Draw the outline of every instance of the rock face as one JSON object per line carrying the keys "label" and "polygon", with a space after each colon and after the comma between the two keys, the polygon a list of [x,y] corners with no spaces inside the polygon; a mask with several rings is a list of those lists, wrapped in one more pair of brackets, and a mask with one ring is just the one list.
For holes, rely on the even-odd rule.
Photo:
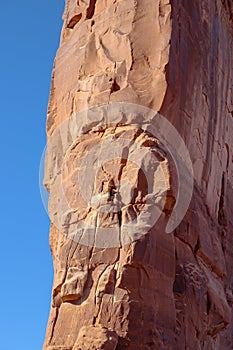
{"label": "rock face", "polygon": [[[176,350],[220,349],[229,350],[233,348],[233,323],[232,318],[233,296],[233,175],[232,157],[233,142],[232,71],[233,59],[232,20],[233,6],[230,0],[183,1],[169,0],[67,0],[60,46],[55,60],[47,122],[48,146],[46,160],[45,185],[50,194],[49,209],[51,220],[50,243],[54,261],[54,280],[51,310],[43,350],[129,350],[153,349]],[[188,167],[189,157],[184,156],[187,147],[192,164],[193,174]],[[190,206],[186,205],[190,188],[193,192]],[[172,219],[172,231],[169,235],[167,228]]]}

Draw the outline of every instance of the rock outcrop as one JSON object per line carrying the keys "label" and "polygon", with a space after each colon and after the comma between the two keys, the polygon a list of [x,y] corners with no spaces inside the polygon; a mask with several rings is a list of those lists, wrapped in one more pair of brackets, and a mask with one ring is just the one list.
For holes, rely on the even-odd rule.
{"label": "rock outcrop", "polygon": [[233,296],[233,168],[232,163],[233,135],[232,76],[233,55],[232,2],[225,0],[182,1],[171,0],[66,0],[60,47],[55,60],[47,120],[48,146],[46,160],[45,185],[50,195],[49,210],[51,221],[50,243],[54,262],[54,279],[51,310],[43,350],[138,350],[233,349],[233,322],[232,318]]}

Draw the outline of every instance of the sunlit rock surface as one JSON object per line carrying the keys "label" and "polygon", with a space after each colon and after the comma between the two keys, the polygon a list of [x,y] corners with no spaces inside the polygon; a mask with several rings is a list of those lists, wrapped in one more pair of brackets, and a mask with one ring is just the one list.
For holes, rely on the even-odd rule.
{"label": "sunlit rock surface", "polygon": [[[48,149],[46,161],[45,185],[50,194],[49,210],[51,218],[50,242],[54,263],[54,279],[51,308],[44,350],[137,350],[141,349],[164,350],[233,349],[232,307],[233,303],[233,197],[232,152],[233,140],[232,55],[232,2],[225,0],[182,1],[174,0],[66,0],[60,47],[55,60],[47,119]],[[176,165],[168,150],[158,136],[143,129],[139,117],[134,124],[127,123],[127,114],[119,124],[114,123],[115,116],[111,114],[97,124],[94,113],[88,126],[78,139],[74,139],[76,125],[71,117],[91,107],[117,102],[131,103],[147,107],[161,114],[175,127],[187,146],[193,166],[194,189],[189,209],[179,226],[170,234],[165,233],[166,226],[178,197],[179,187]],[[84,225],[78,230],[80,221]]]}

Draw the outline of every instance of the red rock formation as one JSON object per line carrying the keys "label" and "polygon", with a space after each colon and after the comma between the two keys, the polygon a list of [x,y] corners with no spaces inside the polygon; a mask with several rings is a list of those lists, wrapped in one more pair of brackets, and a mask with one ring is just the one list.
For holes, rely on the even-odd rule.
{"label": "red rock formation", "polygon": [[[54,279],[52,303],[44,350],[145,349],[191,349],[220,349],[229,350],[233,348],[232,294],[233,286],[233,218],[232,135],[233,131],[232,84],[232,3],[226,0],[181,1],[175,0],[67,0],[60,46],[55,61],[47,120],[48,146],[46,165],[45,184],[50,194],[51,235],[50,241],[54,262]],[[191,203],[184,218],[171,234],[165,233],[179,199],[179,185],[187,193],[191,185],[187,171],[184,179],[180,177],[177,162],[168,146],[172,133],[171,122],[189,149],[194,175],[194,187]],[[168,143],[160,139],[163,120],[153,133],[150,128],[155,119],[149,119],[142,124],[148,110],[140,106],[147,107],[165,117],[168,126],[166,138]],[[178,137],[176,154],[183,153],[182,143]],[[79,235],[77,229],[79,222],[85,223]],[[93,107],[90,113],[81,111]],[[94,233],[88,228],[94,226]]]}

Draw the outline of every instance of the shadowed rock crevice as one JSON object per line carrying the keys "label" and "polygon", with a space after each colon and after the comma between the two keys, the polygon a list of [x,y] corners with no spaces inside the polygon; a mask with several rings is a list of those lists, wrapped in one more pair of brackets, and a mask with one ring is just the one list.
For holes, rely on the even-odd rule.
{"label": "shadowed rock crevice", "polygon": [[86,11],[86,17],[87,19],[91,19],[94,16],[96,3],[97,0],[90,0],[89,2],[89,6]]}
{"label": "shadowed rock crevice", "polygon": [[111,93],[113,93],[120,90],[120,87],[117,83],[115,79],[114,79],[111,89]]}
{"label": "shadowed rock crevice", "polygon": [[77,23],[81,20],[82,16],[82,14],[77,14],[79,15],[76,15],[71,19],[67,25],[67,28],[72,29],[76,26]]}

